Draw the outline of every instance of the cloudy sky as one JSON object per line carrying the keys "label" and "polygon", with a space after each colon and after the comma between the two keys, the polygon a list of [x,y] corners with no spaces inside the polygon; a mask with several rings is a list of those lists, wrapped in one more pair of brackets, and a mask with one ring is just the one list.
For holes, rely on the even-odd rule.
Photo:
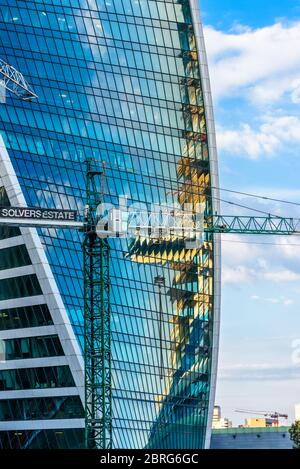
{"label": "cloudy sky", "polygon": [[[220,174],[220,187],[299,203],[299,206],[222,192],[223,199],[274,214],[300,217],[300,0],[200,0],[209,62],[216,119]],[[223,415],[231,418],[235,424],[242,423],[245,415],[234,412],[234,408],[288,412],[291,421],[294,417],[294,403],[300,403],[300,237],[243,236],[223,235],[222,290],[222,318],[217,403],[222,406]],[[244,215],[247,211],[223,203],[222,210],[224,214],[239,213]]]}

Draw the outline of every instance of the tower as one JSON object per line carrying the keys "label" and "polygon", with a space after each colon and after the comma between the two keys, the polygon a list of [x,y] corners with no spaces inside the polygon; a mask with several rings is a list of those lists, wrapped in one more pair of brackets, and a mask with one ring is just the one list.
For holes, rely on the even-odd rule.
{"label": "tower", "polygon": [[[207,66],[197,2],[193,0],[108,2],[82,2],[74,11],[74,2],[54,2],[51,9],[36,1],[15,8],[7,1],[1,1],[1,38],[5,53],[4,60],[22,69],[39,96],[39,102],[21,103],[8,96],[5,107],[0,105],[0,132],[15,175],[16,191],[22,194],[28,206],[38,205],[83,210],[85,197],[85,158],[107,163],[105,202],[117,205],[119,195],[127,195],[129,203],[155,204],[168,202],[177,204],[205,202],[208,215],[218,211],[215,189],[218,185],[216,151]],[[209,446],[217,363],[220,287],[219,269],[220,255],[217,235],[207,234],[202,251],[188,251],[175,240],[166,242],[159,249],[142,240],[113,239],[110,244],[111,267],[110,272],[112,376],[112,446],[133,448],[167,446],[176,448]],[[3,446],[24,446],[21,433],[30,431],[27,447],[79,446],[84,440],[83,397],[83,265],[80,234],[42,229],[32,234],[36,243],[27,245],[33,260],[39,252],[48,266],[41,278],[45,284],[45,291],[30,294],[30,298],[48,295],[52,332],[60,330],[54,319],[63,327],[57,342],[57,351],[64,341],[70,345],[68,363],[73,381],[67,392],[78,399],[78,414],[64,410],[60,403],[55,414],[45,419],[42,408],[33,403],[37,418],[32,416],[25,421],[5,411],[2,415],[0,437]],[[48,393],[66,396],[66,391],[38,378],[39,391],[30,384],[30,394],[41,395],[45,402]],[[28,339],[41,331],[31,324],[22,327],[21,337]],[[21,363],[14,359],[14,365],[0,364],[0,372],[19,373]],[[65,363],[65,353],[51,356],[51,364]],[[28,405],[28,392],[22,377],[19,392]],[[154,279],[160,276],[166,279],[160,289],[154,284]],[[23,369],[39,368],[24,358]],[[11,395],[0,392],[0,401],[14,399]],[[6,284],[13,284],[7,272],[2,274]],[[175,437],[179,425],[183,430],[181,439]],[[3,334],[7,338],[11,333],[6,324]],[[46,431],[38,431],[46,419]],[[43,332],[50,336],[50,328]]]}

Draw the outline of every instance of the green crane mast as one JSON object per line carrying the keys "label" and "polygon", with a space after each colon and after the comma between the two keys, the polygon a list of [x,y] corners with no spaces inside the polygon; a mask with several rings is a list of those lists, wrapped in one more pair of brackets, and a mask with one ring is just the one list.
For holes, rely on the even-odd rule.
{"label": "green crane mast", "polygon": [[110,293],[109,268],[109,247],[107,239],[98,238],[96,231],[97,220],[97,208],[103,201],[104,169],[100,171],[94,168],[91,160],[87,160],[86,181],[86,200],[84,236],[83,249],[84,267],[84,352],[85,374],[85,442],[86,448],[111,448],[112,432],[112,389],[111,382],[110,309],[109,297]]}

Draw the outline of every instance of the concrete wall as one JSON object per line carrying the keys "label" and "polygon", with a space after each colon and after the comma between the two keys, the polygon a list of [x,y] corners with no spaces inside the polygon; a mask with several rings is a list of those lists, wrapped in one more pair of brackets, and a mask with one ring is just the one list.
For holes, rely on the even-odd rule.
{"label": "concrete wall", "polygon": [[280,427],[276,428],[234,428],[218,430],[213,430],[211,440],[211,449],[292,449],[292,443],[289,436],[288,427]]}

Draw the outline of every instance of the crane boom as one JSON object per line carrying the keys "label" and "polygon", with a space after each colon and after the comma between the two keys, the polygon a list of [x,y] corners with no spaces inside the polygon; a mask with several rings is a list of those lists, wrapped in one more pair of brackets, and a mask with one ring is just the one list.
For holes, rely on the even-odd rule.
{"label": "crane boom", "polygon": [[279,425],[279,418],[288,419],[288,415],[286,414],[281,413],[277,411],[263,411],[240,409],[235,409],[235,412],[243,413],[245,414],[260,415],[264,417],[269,417],[273,422],[273,426],[274,424],[277,428]]}
{"label": "crane boom", "polygon": [[269,411],[263,410],[256,411],[258,410],[240,409],[236,409],[235,412],[243,413],[256,414],[260,414],[266,416],[274,417],[276,416],[286,418],[288,418],[288,415],[286,414],[281,413],[277,411]]}
{"label": "crane boom", "polygon": [[[261,216],[244,216],[222,215],[217,214],[210,216],[204,216],[202,222],[199,222],[196,215],[191,212],[185,211],[178,212],[171,214],[168,211],[162,212],[162,217],[159,223],[156,213],[149,212],[138,209],[135,211],[122,210],[113,208],[110,212],[107,231],[102,231],[98,230],[98,235],[106,237],[116,237],[120,235],[125,236],[130,233],[129,238],[142,236],[152,239],[162,239],[167,232],[172,236],[179,239],[188,239],[196,235],[201,235],[205,232],[212,233],[219,233],[242,234],[256,235],[260,234],[269,235],[290,235],[300,233],[300,219],[281,217],[273,215]],[[183,223],[185,219],[189,220],[188,226]],[[159,232],[163,233],[160,237],[156,234]]]}
{"label": "crane boom", "polygon": [[1,80],[0,82],[4,87],[6,89],[14,94],[22,100],[27,101],[32,99],[36,99],[38,97],[33,91],[25,79],[21,72],[17,70],[12,66],[8,64],[1,59],[0,60],[0,76]]}
{"label": "crane boom", "polygon": [[244,216],[225,216],[216,214],[216,215],[206,218],[204,225],[204,231],[216,233],[256,234],[275,235],[290,235],[299,233],[299,221],[295,219],[268,215],[264,217]]}
{"label": "crane boom", "polygon": [[[291,235],[300,233],[300,223],[297,219],[273,216],[261,217],[247,216],[213,215],[215,216],[205,218],[203,232],[230,234],[243,234],[256,235],[260,234],[269,235]],[[29,210],[28,207],[1,207],[0,214],[0,223],[12,226],[21,226],[59,228],[84,229],[84,224],[83,217],[77,213],[73,220],[65,220],[65,221],[42,218],[40,219],[8,216],[14,210],[24,211]],[[106,238],[118,237],[114,231],[104,230],[97,230],[98,235],[104,234]],[[151,225],[150,224],[137,227],[137,234],[140,229],[147,229],[151,230]],[[184,234],[181,226],[178,230],[178,237],[184,238]],[[43,210],[38,207],[29,209],[31,210]],[[195,233],[201,232],[201,229],[195,229]],[[156,228],[165,228],[161,226]]]}

